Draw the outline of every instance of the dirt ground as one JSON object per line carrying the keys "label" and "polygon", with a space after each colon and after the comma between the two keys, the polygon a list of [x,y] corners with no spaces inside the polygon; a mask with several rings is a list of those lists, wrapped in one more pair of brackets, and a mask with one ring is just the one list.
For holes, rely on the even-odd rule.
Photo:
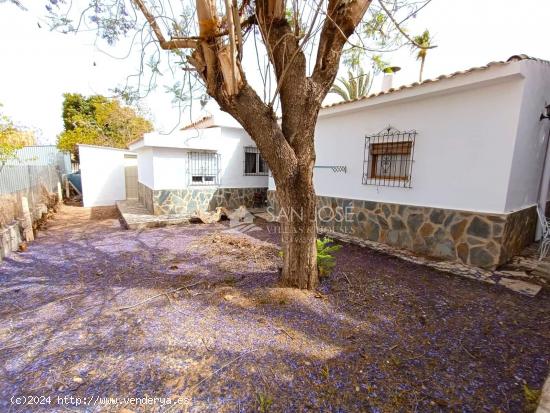
{"label": "dirt ground", "polygon": [[138,412],[268,412],[532,412],[535,398],[549,371],[550,349],[550,295],[547,289],[532,299],[505,289],[442,273],[348,244],[338,253],[335,271],[315,293],[277,287],[278,269],[277,227],[264,223],[259,230],[240,235],[223,223],[207,225],[200,224],[135,231],[122,230],[112,210],[64,206],[25,252],[15,254],[0,265],[0,412],[55,411],[120,412],[124,408]]}

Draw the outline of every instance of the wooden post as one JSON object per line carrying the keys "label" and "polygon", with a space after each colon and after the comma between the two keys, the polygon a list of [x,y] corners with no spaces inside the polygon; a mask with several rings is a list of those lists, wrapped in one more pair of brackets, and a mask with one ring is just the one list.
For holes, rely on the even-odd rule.
{"label": "wooden post", "polygon": [[58,197],[57,202],[58,204],[62,204],[63,200],[63,194],[61,184],[58,180],[57,185],[57,195]]}
{"label": "wooden post", "polygon": [[21,207],[23,215],[22,224],[23,233],[23,237],[25,241],[29,242],[34,240],[34,236],[32,224],[32,217],[30,212],[29,205],[27,197],[23,196],[21,199]]}

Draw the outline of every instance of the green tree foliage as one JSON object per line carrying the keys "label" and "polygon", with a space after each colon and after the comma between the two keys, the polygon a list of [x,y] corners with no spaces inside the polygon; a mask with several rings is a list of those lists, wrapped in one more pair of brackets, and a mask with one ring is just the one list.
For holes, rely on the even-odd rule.
{"label": "green tree foliage", "polygon": [[124,106],[117,100],[98,95],[87,97],[77,94],[64,94],[63,113],[64,130],[58,137],[57,146],[62,150],[70,151],[77,159],[77,144],[87,144],[120,148],[126,148],[129,143],[140,137],[145,133],[152,131],[153,127],[150,121],[140,116],[130,107]]}
{"label": "green tree foliage", "polygon": [[32,131],[22,129],[15,126],[9,117],[0,112],[0,171],[2,170],[5,164],[9,161],[17,158],[17,150],[25,146],[35,144],[35,137]]}
{"label": "green tree foliage", "polygon": [[337,94],[345,101],[355,100],[360,97],[367,95],[372,85],[372,77],[370,73],[366,73],[362,67],[358,67],[355,71],[349,70],[347,78],[345,77],[338,77],[329,92]]}

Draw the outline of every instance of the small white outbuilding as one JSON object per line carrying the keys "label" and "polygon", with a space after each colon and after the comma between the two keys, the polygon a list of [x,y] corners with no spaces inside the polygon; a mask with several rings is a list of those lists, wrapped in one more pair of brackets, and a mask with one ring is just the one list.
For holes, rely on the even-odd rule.
{"label": "small white outbuilding", "polygon": [[248,135],[232,117],[218,110],[210,110],[204,117],[182,129],[168,135],[164,135],[156,132],[146,134],[140,139],[129,145],[130,151],[137,153],[138,171],[138,186],[139,200],[154,214],[189,214],[199,209],[210,210],[218,206],[234,208],[244,205],[248,207],[265,206],[268,181],[268,169],[254,143]]}
{"label": "small white outbuilding", "polygon": [[109,147],[105,147],[82,144],[78,146],[82,187],[83,205],[87,207],[105,206],[114,205],[117,200],[137,199],[137,155],[127,150]]}

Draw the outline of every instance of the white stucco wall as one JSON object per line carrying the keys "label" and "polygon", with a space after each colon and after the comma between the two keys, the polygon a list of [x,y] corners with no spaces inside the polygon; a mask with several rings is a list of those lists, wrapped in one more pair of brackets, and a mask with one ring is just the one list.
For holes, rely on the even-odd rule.
{"label": "white stucco wall", "polygon": [[221,156],[220,187],[233,188],[237,188],[252,187],[256,188],[261,187],[267,187],[268,183],[268,176],[244,176],[244,147],[249,146],[256,146],[248,134],[241,128],[221,128],[221,144],[218,150]]}
{"label": "white stucco wall", "polygon": [[138,181],[146,185],[150,188],[154,188],[154,181],[153,158],[153,148],[147,147],[141,147],[134,152],[137,153],[138,159]]}
{"label": "white stucco wall", "polygon": [[219,170],[219,187],[237,188],[254,187],[267,187],[268,176],[244,176],[244,146],[255,146],[251,139],[242,128],[224,127],[213,127],[213,128],[179,131],[170,135],[146,134],[142,143],[130,145],[131,149],[138,153],[138,180],[155,190],[168,189],[183,189],[188,187],[187,166],[189,151],[208,151],[218,153],[220,157]]}
{"label": "white stucco wall", "polygon": [[529,60],[521,63],[521,71],[525,77],[517,135],[514,150],[512,167],[510,172],[509,185],[506,202],[506,210],[511,211],[538,203],[540,179],[546,154],[546,148],[550,127],[550,120],[540,121],[540,116],[546,105],[550,104],[550,64]]}
{"label": "white stucco wall", "polygon": [[[321,110],[316,130],[316,165],[345,165],[348,173],[335,173],[328,169],[314,169],[315,192],[319,195],[472,211],[502,213],[507,211],[508,188],[520,111],[524,80],[520,69],[521,61],[484,70],[357,102]],[[402,131],[414,129],[417,133],[412,174],[412,188],[396,188],[362,184],[364,153],[364,136],[376,133],[390,125]],[[270,189],[274,187],[270,178]]]}
{"label": "white stucco wall", "polygon": [[156,190],[167,189],[182,189],[187,187],[187,150],[179,148],[153,148],[152,163],[152,167],[154,178],[154,184],[151,188]]}
{"label": "white stucco wall", "polygon": [[126,151],[114,148],[99,147],[86,145],[79,145],[80,166],[83,192],[83,203],[84,207],[88,207],[114,205],[117,200],[123,200],[126,198],[124,165],[124,155],[130,153]]}

